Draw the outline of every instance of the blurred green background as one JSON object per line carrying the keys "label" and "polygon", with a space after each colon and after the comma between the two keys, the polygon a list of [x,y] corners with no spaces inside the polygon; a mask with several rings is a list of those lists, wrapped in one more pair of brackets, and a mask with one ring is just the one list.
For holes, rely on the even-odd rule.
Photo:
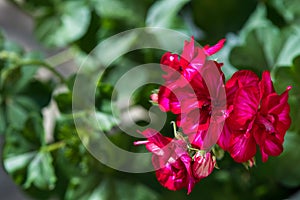
{"label": "blurred green background", "polygon": [[[300,199],[300,127],[299,123],[300,79],[300,1],[296,0],[222,0],[65,0],[11,0],[6,2],[33,21],[33,34],[29,35],[37,41],[33,49],[24,48],[24,42],[10,40],[9,32],[2,27],[0,38],[0,69],[1,73],[0,90],[0,134],[3,141],[2,164],[6,172],[28,197],[36,199],[95,200],[127,199],[142,200],[170,199],[174,200],[193,199]],[[224,36],[227,40],[225,47],[215,57],[224,64],[223,70],[227,79],[238,69],[251,69],[259,75],[265,70],[270,69],[277,93],[282,93],[289,84],[292,88],[289,101],[291,108],[292,125],[285,138],[283,154],[278,157],[270,158],[267,163],[262,163],[258,152],[256,159],[257,163],[252,169],[247,170],[241,165],[234,162],[227,153],[218,163],[220,170],[216,170],[208,177],[197,184],[188,197],[185,190],[173,192],[162,187],[157,181],[154,173],[133,174],[116,171],[101,164],[87,152],[78,137],[71,113],[73,74],[86,56],[97,44],[111,36],[129,29],[148,26],[168,28],[179,31],[190,36],[194,35],[199,44],[214,44]],[[114,62],[105,73],[105,78],[99,81],[96,96],[96,108],[101,121],[101,128],[116,145],[127,150],[137,152],[145,152],[145,147],[137,148],[132,145],[136,138],[130,136],[118,129],[118,124],[123,119],[112,115],[112,111],[108,104],[116,99],[111,98],[114,83],[127,71],[137,65],[147,63],[158,63],[163,52],[155,50],[148,49],[131,52]],[[142,106],[145,110],[150,109],[149,96],[158,85],[147,84],[134,93],[132,107]],[[45,125],[45,108],[52,110],[54,105],[59,109],[51,113],[52,128]],[[120,48],[128,49],[134,44],[125,41]],[[49,72],[57,71],[64,77],[49,76]],[[27,26],[15,30],[22,36],[22,28],[26,34]],[[1,21],[14,26],[14,21],[8,22],[4,15]],[[167,125],[162,132],[171,133],[171,127]],[[137,124],[147,124],[147,120],[142,117]],[[58,90],[61,86],[60,81],[67,86],[65,90]],[[89,59],[86,65],[93,66],[95,61]],[[83,76],[89,76],[94,71],[88,70]],[[44,70],[37,70],[37,66],[44,66]],[[169,115],[168,121],[172,120],[175,116]]]}

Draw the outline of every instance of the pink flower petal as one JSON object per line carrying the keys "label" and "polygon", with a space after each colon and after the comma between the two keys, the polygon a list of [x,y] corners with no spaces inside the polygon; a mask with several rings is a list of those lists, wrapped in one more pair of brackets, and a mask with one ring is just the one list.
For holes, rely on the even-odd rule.
{"label": "pink flower petal", "polygon": [[227,39],[220,39],[222,40],[218,41],[218,43],[213,46],[209,46],[209,45],[204,46],[204,49],[207,55],[209,55],[209,56],[214,54],[218,52],[222,47],[223,49],[224,44],[226,40]]}
{"label": "pink flower petal", "polygon": [[241,126],[245,126],[247,122],[250,122],[255,116],[257,112],[259,104],[259,92],[257,88],[255,87],[249,86],[251,87],[244,87],[238,90],[237,90],[234,101],[234,106],[232,115],[231,119],[236,123],[231,125],[233,126],[239,125]]}
{"label": "pink flower petal", "polygon": [[231,135],[232,135],[231,131],[228,126],[226,122],[225,122],[222,132],[218,140],[218,143],[217,143],[224,151],[228,151],[230,148],[231,142],[230,144],[231,139]]}
{"label": "pink flower petal", "polygon": [[265,141],[264,151],[269,155],[272,156],[277,156],[281,154],[283,150],[282,141],[281,141],[272,135],[268,135],[267,139]]}
{"label": "pink flower petal", "polygon": [[252,86],[254,87],[258,87],[259,79],[257,75],[251,71],[249,70],[240,70],[236,72],[235,72],[231,78],[227,81],[225,86],[226,90],[227,98],[227,104],[232,106],[235,95],[235,94],[239,88],[246,86],[248,87]]}
{"label": "pink flower petal", "polygon": [[239,163],[245,162],[252,158],[255,155],[256,151],[256,144],[254,138],[250,132],[243,134],[237,134],[233,137],[232,138],[231,143],[230,154],[233,159],[237,162],[241,162]]}
{"label": "pink flower petal", "polygon": [[265,98],[268,95],[275,92],[271,78],[270,73],[269,71],[264,71],[262,75],[262,79],[259,84],[260,85],[261,95],[261,99]]}
{"label": "pink flower petal", "polygon": [[194,37],[192,36],[190,40],[190,43],[189,41],[185,41],[184,44],[183,50],[181,56],[181,58],[183,58],[188,61],[191,61],[193,58],[195,54],[195,48],[194,41]]}

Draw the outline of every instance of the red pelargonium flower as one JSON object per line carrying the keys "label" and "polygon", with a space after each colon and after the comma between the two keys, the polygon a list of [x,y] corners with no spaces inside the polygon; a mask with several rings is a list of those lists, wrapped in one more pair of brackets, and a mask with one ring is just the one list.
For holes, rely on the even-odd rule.
{"label": "red pelargonium flower", "polygon": [[210,152],[202,153],[199,151],[193,156],[194,160],[192,166],[193,173],[196,178],[201,179],[205,178],[206,177],[211,174],[216,164],[216,160],[215,157],[212,156]]}
{"label": "red pelargonium flower", "polygon": [[183,188],[187,188],[189,194],[192,190],[195,184],[199,180],[193,176],[191,167],[192,159],[189,155],[187,151],[187,145],[185,141],[181,140],[177,140],[162,136],[160,133],[153,129],[147,129],[141,133],[149,140],[144,141],[140,141],[133,143],[136,145],[145,144],[148,150],[153,153],[152,160],[153,165],[156,171],[156,176],[161,185],[171,190],[178,190]]}
{"label": "red pelargonium flower", "polygon": [[[158,103],[161,109],[166,112],[170,111],[176,114],[181,113],[181,105],[185,99],[199,99],[193,102],[204,101],[199,104],[205,104],[207,94],[208,90],[205,81],[218,81],[210,77],[213,73],[218,74],[218,73],[208,68],[217,68],[224,80],[224,76],[220,68],[223,65],[214,61],[206,61],[206,57],[215,53],[221,49],[224,45],[225,39],[220,40],[217,44],[211,47],[207,45],[203,48],[198,47],[194,45],[194,38],[192,37],[190,41],[191,42],[185,41],[184,47],[181,56],[168,52],[163,55],[161,59],[161,67],[167,73],[162,77],[165,79],[165,83],[160,89],[158,95]],[[204,80],[203,76],[207,76]],[[207,71],[212,71],[208,73]]]}
{"label": "red pelargonium flower", "polygon": [[188,98],[181,102],[181,115],[178,116],[177,123],[178,126],[182,127],[184,133],[187,134],[192,145],[198,148],[208,150],[217,142],[222,130],[221,127],[223,126],[226,115],[226,95],[224,87],[224,77],[220,70],[220,66],[213,61],[207,61],[205,65],[201,70],[201,76],[199,75],[195,76],[191,83],[193,87],[196,94],[193,98]]}
{"label": "red pelargonium flower", "polygon": [[256,118],[255,125],[256,123],[254,134],[255,139],[260,148],[263,162],[267,161],[269,155],[272,156],[278,156],[283,150],[283,145],[284,137],[286,132],[289,128],[291,124],[291,119],[289,114],[290,108],[288,102],[288,92],[291,88],[291,86],[287,87],[286,91],[279,95],[275,92],[270,76],[270,72],[264,72],[260,84],[261,97],[260,95],[261,102],[261,106]]}
{"label": "red pelargonium flower", "polygon": [[[175,114],[179,114],[177,118],[177,125],[182,128],[184,133],[188,135],[190,143],[195,147],[202,149],[209,150],[217,141],[221,132],[219,124],[223,125],[225,119],[226,101],[226,96],[224,86],[224,75],[221,70],[221,64],[211,60],[207,60],[204,65],[199,69],[199,73],[196,74],[189,84],[183,87],[176,87],[172,90],[165,86],[161,86],[158,95],[158,102],[160,109],[166,112],[170,111]],[[211,123],[210,119],[212,118],[219,123]],[[208,131],[210,125],[217,126]],[[221,122],[221,118],[223,118],[223,122]]]}
{"label": "red pelargonium flower", "polygon": [[185,42],[183,50],[181,56],[168,52],[163,55],[161,59],[161,69],[167,73],[163,77],[166,81],[166,85],[169,85],[173,90],[173,87],[182,87],[189,83],[197,73],[199,73],[200,68],[203,66],[206,60],[207,56],[211,55],[215,53],[221,49],[224,45],[225,39],[220,40],[215,46],[209,47],[208,45],[203,48],[198,47],[194,45],[194,39],[192,36],[190,42],[186,41]]}
{"label": "red pelargonium flower", "polygon": [[259,145],[263,162],[267,161],[268,156],[277,156],[284,150],[282,145],[284,138],[284,136],[289,127],[291,122],[289,114],[288,92],[292,87],[288,87],[286,91],[279,95],[275,92],[270,76],[270,72],[264,71],[260,82],[256,74],[247,70],[242,70],[235,73],[231,79],[226,84],[227,99],[228,107],[231,107],[232,111],[227,119],[222,135],[219,139],[218,143],[224,150],[228,150],[235,161],[240,162],[245,162],[251,159],[256,153],[256,145]]}
{"label": "red pelargonium flower", "polygon": [[[220,87],[224,87],[224,75],[221,70],[222,64],[210,60],[206,61],[204,65],[189,83],[183,87],[170,87],[170,85],[164,85],[160,87],[158,94],[158,103],[162,111],[166,112],[169,111],[173,112],[174,114],[178,114],[182,112],[181,110],[186,110],[183,112],[187,112],[193,109],[209,105],[212,99],[214,101],[219,101],[219,95]],[[225,98],[225,93],[221,93]],[[224,97],[221,102],[225,102]]]}

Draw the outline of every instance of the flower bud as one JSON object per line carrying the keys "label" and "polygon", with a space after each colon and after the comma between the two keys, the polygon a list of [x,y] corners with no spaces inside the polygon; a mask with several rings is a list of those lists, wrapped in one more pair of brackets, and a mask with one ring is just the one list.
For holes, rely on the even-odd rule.
{"label": "flower bud", "polygon": [[216,164],[216,159],[212,156],[210,152],[203,154],[203,152],[199,151],[193,156],[194,160],[192,166],[193,175],[198,179],[201,179],[206,177],[211,174]]}
{"label": "flower bud", "polygon": [[158,94],[156,93],[154,93],[150,95],[150,98],[153,103],[158,103]]}

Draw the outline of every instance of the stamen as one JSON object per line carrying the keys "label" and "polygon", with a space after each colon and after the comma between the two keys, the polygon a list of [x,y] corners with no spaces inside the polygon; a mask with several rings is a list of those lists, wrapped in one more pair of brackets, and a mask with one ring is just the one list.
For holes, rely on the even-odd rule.
{"label": "stamen", "polygon": [[175,138],[178,138],[177,130],[175,129],[177,129],[176,124],[174,121],[171,121],[171,123],[173,127],[173,131]]}

